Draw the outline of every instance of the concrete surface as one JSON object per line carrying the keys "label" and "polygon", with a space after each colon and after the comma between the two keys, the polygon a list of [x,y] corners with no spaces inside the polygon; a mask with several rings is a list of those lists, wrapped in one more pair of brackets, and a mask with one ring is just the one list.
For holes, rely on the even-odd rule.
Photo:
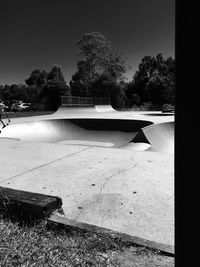
{"label": "concrete surface", "polygon": [[[33,124],[38,129],[45,128],[45,135],[51,134],[59,119],[62,125],[57,128],[66,130],[66,120],[73,118],[91,118],[131,120],[149,121],[152,125],[143,128],[153,143],[158,139],[160,144],[162,138],[151,138],[158,127],[163,135],[166,133],[167,138],[173,138],[173,131],[169,129],[165,130],[165,126],[173,127],[174,115],[164,116],[157,112],[153,113],[143,112],[112,112],[97,114],[68,114],[64,113],[58,115],[13,119],[11,125],[3,130],[0,139],[1,154],[0,159],[0,186],[63,197],[63,208],[67,218],[121,232],[165,244],[174,245],[174,155],[167,152],[163,153],[148,150],[150,145],[146,143],[140,143],[145,147],[143,152],[126,148],[127,142],[139,132],[120,132],[116,133],[110,132],[108,141],[105,130],[102,134],[91,133],[91,129],[81,129],[81,133],[85,132],[90,133],[93,138],[97,136],[96,140],[72,139],[61,138],[52,143],[47,139],[44,144],[43,140],[21,138],[34,129]],[[109,144],[118,142],[115,138],[120,135],[126,138],[121,148]],[[71,136],[80,130],[80,125],[72,124],[74,130]],[[71,122],[68,121],[67,130]],[[38,135],[34,131],[32,136]],[[18,137],[15,133],[18,128]],[[43,126],[38,128],[39,123]]]}

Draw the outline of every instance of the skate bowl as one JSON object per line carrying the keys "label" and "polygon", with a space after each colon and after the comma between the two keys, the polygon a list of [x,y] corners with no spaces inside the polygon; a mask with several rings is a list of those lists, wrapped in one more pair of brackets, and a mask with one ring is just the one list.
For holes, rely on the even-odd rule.
{"label": "skate bowl", "polygon": [[4,129],[0,137],[12,138],[19,139],[23,141],[34,142],[48,142],[52,143],[63,142],[66,144],[80,144],[97,146],[110,147],[120,147],[132,141],[137,134],[140,129],[153,123],[152,122],[141,120],[134,120],[106,119],[63,119],[45,120],[14,124]]}
{"label": "skate bowl", "polygon": [[3,130],[0,138],[13,138],[28,142],[42,142],[59,143],[61,142],[66,144],[95,146],[104,147],[121,148],[137,150],[148,150],[172,154],[174,153],[174,122],[169,122],[154,124],[150,121],[140,120],[117,119],[87,118],[71,118],[66,119],[52,119],[13,124]]}

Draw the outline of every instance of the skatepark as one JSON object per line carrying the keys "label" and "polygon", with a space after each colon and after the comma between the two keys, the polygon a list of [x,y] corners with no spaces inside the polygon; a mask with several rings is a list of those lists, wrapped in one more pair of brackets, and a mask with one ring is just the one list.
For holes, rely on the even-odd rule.
{"label": "skatepark", "polygon": [[172,246],[174,245],[174,114],[149,111],[115,111],[109,104],[90,107],[61,107],[52,115],[19,118],[13,119],[11,124],[3,130],[0,136],[1,156],[1,165],[0,186],[13,189],[61,197],[63,202],[62,208],[67,219],[86,224],[145,239],[150,241]]}

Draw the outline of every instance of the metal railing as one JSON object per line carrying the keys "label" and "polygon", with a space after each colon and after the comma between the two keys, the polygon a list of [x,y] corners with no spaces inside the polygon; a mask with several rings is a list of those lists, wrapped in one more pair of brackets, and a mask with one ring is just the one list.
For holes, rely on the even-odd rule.
{"label": "metal railing", "polygon": [[61,99],[61,106],[86,106],[103,105],[110,105],[110,98],[108,97],[85,97],[67,96],[62,96]]}

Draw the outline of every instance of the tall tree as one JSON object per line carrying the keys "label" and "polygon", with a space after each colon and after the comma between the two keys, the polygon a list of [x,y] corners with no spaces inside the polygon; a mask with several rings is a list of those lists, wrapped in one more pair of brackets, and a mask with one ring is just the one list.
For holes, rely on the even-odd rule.
{"label": "tall tree", "polygon": [[79,54],[80,59],[85,61],[87,65],[88,70],[88,79],[92,80],[95,76],[97,72],[101,70],[104,61],[107,55],[112,51],[111,44],[110,42],[106,40],[105,36],[98,32],[91,32],[93,33],[88,33],[83,35],[80,40],[79,39],[76,43],[79,49],[78,56]]}
{"label": "tall tree", "polygon": [[68,95],[66,96],[71,95],[69,89],[69,88],[66,84],[66,82],[62,73],[61,67],[54,65],[51,70],[48,74],[47,76],[45,85],[42,88],[42,89],[41,93],[39,97],[41,98],[45,98],[46,107],[46,110],[56,110],[59,106],[61,103],[61,96]]}
{"label": "tall tree", "polygon": [[[107,40],[105,36],[98,32],[88,33],[83,35],[80,40],[76,42],[77,46],[78,46],[79,50],[78,54],[79,58],[77,65],[78,69],[78,72],[81,72],[81,77],[86,86],[88,86],[88,83],[92,82],[92,80],[96,78],[103,73],[107,73],[111,76],[118,81],[122,80],[126,77],[124,75],[128,67],[126,66],[125,61],[122,56],[121,53],[114,51],[111,45],[110,41]],[[80,65],[84,66],[84,72],[80,67]]]}
{"label": "tall tree", "polygon": [[122,56],[119,52],[113,50],[111,43],[106,38],[104,35],[98,32],[91,32],[83,35],[76,43],[79,49],[78,55],[77,70],[75,74],[72,77],[70,84],[72,95],[79,96],[109,96],[116,100],[112,103],[117,102],[116,98],[121,104],[123,97],[121,92],[122,88],[121,83],[125,78],[125,73],[128,67],[126,65],[125,61]]}
{"label": "tall tree", "polygon": [[88,86],[90,81],[89,77],[90,77],[89,71],[90,73],[90,68],[85,60],[79,60],[77,63],[77,67],[78,69],[75,74],[72,75],[72,78],[69,84],[70,84],[71,92],[73,96],[87,96],[89,95]]}

